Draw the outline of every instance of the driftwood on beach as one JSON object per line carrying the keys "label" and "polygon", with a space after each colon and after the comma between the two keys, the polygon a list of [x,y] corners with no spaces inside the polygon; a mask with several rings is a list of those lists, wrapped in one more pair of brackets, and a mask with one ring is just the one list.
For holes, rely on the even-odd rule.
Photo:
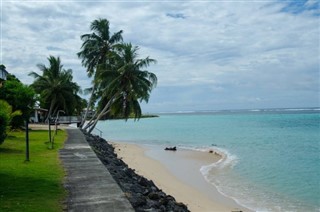
{"label": "driftwood on beach", "polygon": [[167,211],[184,212],[189,211],[186,205],[182,203],[176,202],[175,198],[171,196],[166,194],[155,185],[153,181],[149,180],[142,176],[136,174],[134,170],[128,167],[128,165],[121,160],[117,158],[117,155],[114,151],[114,147],[106,141],[99,137],[84,133],[88,142],[99,158],[119,185],[132,205],[135,211],[150,211],[163,212]]}
{"label": "driftwood on beach", "polygon": [[166,147],[165,150],[168,151],[176,151],[177,150],[176,146],[172,147]]}

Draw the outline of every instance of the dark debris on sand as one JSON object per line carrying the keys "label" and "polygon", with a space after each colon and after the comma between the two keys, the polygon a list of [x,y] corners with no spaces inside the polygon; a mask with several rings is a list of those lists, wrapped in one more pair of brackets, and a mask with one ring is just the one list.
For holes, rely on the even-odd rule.
{"label": "dark debris on sand", "polygon": [[153,181],[147,179],[135,173],[133,169],[129,168],[122,160],[117,158],[117,155],[114,151],[113,146],[103,139],[99,137],[83,132],[88,142],[99,158],[109,171],[113,177],[120,186],[123,191],[135,210],[135,211],[140,212],[145,211],[168,212],[166,211],[182,212],[189,211],[185,204],[176,202],[175,198],[169,195],[167,195],[154,184]]}

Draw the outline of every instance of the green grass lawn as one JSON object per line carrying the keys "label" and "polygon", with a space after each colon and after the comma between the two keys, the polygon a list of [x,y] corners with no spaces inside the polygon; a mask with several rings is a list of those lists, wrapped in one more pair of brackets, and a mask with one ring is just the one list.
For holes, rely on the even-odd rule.
{"label": "green grass lawn", "polygon": [[47,211],[62,211],[62,203],[66,193],[63,187],[64,170],[59,159],[58,150],[62,148],[67,136],[65,131],[59,131],[54,140],[54,148],[50,150],[48,142],[48,131],[33,130],[29,132],[30,156],[30,161],[25,163],[25,132],[14,132],[10,133],[2,145],[0,145],[0,211]]}

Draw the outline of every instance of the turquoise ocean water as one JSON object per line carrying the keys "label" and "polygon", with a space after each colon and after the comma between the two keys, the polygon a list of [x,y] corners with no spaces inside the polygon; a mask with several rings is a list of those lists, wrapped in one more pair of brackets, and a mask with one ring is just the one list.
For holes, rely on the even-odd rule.
{"label": "turquoise ocean water", "polygon": [[202,167],[200,171],[203,175],[212,185],[216,186],[221,193],[234,199],[240,204],[257,211],[320,211],[320,109],[269,109],[265,110],[216,111],[162,114],[157,118],[141,119],[135,122],[130,119],[126,122],[122,120],[102,121],[98,123],[97,128],[103,131],[103,137],[108,140],[121,141],[133,143],[167,146],[174,146],[197,149],[204,149],[215,148],[227,155],[227,159],[219,163]]}

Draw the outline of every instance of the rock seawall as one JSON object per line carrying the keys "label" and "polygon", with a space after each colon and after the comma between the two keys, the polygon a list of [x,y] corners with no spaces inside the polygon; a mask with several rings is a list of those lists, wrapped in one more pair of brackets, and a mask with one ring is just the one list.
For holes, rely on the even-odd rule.
{"label": "rock seawall", "polygon": [[98,157],[109,171],[113,177],[120,186],[123,191],[135,210],[138,212],[147,211],[168,212],[166,211],[183,212],[189,211],[185,204],[176,202],[175,198],[169,195],[167,195],[154,184],[153,181],[146,179],[146,178],[135,173],[133,169],[129,168],[127,164],[122,161],[121,159],[117,158],[117,155],[114,151],[114,147],[105,140],[99,137],[83,132],[88,142],[97,155]]}

